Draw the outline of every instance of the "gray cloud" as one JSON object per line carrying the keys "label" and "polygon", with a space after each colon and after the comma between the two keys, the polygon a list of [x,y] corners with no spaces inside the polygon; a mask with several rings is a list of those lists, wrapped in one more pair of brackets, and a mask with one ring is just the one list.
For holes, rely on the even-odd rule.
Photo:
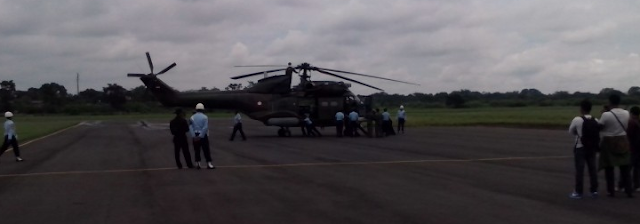
{"label": "gray cloud", "polygon": [[[483,91],[510,91],[536,87],[546,93],[560,90],[597,92],[605,86],[623,90],[635,85],[635,78],[640,72],[640,45],[637,41],[640,31],[634,28],[640,21],[640,4],[635,1],[574,0],[566,1],[482,1],[468,0],[452,1],[386,0],[315,1],[274,0],[270,1],[238,1],[226,0],[208,1],[144,0],[84,1],[80,0],[42,1],[20,1],[0,0],[0,33],[4,39],[0,42],[0,80],[14,80],[19,88],[37,87],[47,82],[58,82],[73,91],[76,71],[81,73],[81,87],[99,89],[109,83],[118,83],[128,88],[140,85],[139,80],[125,77],[128,72],[149,72],[144,53],[150,51],[157,71],[174,62],[179,65],[162,77],[166,82],[180,90],[197,89],[203,86],[222,88],[234,81],[228,77],[260,70],[232,67],[241,64],[280,64],[309,62],[317,66],[357,72],[421,83],[419,87],[366,78],[351,77],[384,89],[390,93],[437,92],[464,89]],[[368,94],[375,91],[355,84],[352,89],[357,93]],[[314,80],[337,80],[320,74],[312,74]]]}

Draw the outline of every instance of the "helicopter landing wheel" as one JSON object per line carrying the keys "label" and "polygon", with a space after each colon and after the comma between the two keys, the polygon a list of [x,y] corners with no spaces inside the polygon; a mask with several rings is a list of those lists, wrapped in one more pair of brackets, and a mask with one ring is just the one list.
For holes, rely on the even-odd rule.
{"label": "helicopter landing wheel", "polygon": [[291,136],[291,132],[287,126],[285,129],[285,135],[286,137],[290,137]]}
{"label": "helicopter landing wheel", "polygon": [[282,129],[279,129],[277,133],[279,137],[285,137],[286,135],[286,130],[284,128],[280,128]]}

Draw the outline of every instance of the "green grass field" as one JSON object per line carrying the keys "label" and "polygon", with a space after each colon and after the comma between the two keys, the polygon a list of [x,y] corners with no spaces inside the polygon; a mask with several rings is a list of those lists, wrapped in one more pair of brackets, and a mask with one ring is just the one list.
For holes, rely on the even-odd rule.
{"label": "green grass field", "polygon": [[[575,107],[521,107],[519,108],[475,108],[453,109],[417,109],[407,108],[407,126],[412,127],[435,126],[496,126],[530,128],[567,128],[571,119],[577,115],[578,109]],[[133,121],[143,120],[152,121],[167,121],[171,119],[173,115],[169,114],[124,114],[122,115],[100,116],[24,116],[17,115],[14,119],[17,125],[19,138],[22,143],[54,132],[77,124],[83,121],[110,120]],[[232,115],[229,113],[208,113],[209,117],[216,117],[227,118]],[[393,117],[395,117],[396,110],[390,111]]]}

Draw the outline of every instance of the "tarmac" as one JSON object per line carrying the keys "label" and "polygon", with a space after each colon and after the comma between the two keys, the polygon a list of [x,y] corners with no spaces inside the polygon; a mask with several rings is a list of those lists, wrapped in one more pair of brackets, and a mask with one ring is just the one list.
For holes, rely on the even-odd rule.
{"label": "tarmac", "polygon": [[250,121],[245,121],[246,142],[238,136],[230,143],[231,119],[210,120],[212,155],[217,168],[213,170],[177,169],[174,160],[170,133],[166,123],[132,122],[87,122],[39,140],[23,145],[21,149],[25,162],[14,162],[13,152],[7,152],[0,157],[0,223],[137,223],[449,223],[637,223],[640,218],[640,198],[629,199],[620,194],[615,198],[605,197],[603,172],[599,173],[601,198],[568,199],[573,187],[572,137],[565,130],[547,130],[481,127],[445,127],[407,128],[406,133],[384,138],[335,138],[333,128],[320,129],[324,137],[315,138],[301,137],[299,129],[292,129],[294,137],[276,137],[277,128]]}

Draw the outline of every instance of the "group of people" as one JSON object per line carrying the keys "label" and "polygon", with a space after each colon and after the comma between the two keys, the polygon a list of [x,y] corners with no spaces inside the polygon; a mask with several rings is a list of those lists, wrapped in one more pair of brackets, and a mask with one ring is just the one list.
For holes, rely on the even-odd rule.
{"label": "group of people", "polygon": [[[349,136],[354,137],[360,136],[358,129],[360,128],[359,119],[360,116],[354,108],[346,117],[342,111],[338,111],[335,116],[336,124],[336,133],[337,137]],[[393,127],[393,123],[390,114],[386,107],[381,114],[379,108],[377,108],[367,115],[367,118],[375,123],[369,123],[375,125],[375,136],[380,137],[392,135],[396,134]],[[406,113],[403,106],[401,105],[398,111],[397,116],[398,123],[397,130],[398,133],[404,133],[404,127],[406,119]]]}
{"label": "group of people", "polygon": [[[621,100],[620,95],[611,95],[607,106],[603,108],[600,120],[591,116],[592,104],[589,100],[583,100],[580,105],[580,116],[575,117],[570,124],[569,132],[575,136],[574,151],[575,177],[575,185],[574,190],[569,197],[575,199],[581,199],[584,194],[583,185],[584,167],[587,167],[590,180],[590,191],[591,197],[598,197],[598,181],[597,170],[605,170],[607,196],[615,197],[616,192],[623,191],[627,197],[632,198],[635,191],[640,191],[640,107],[634,106],[628,111],[619,107]],[[616,166],[619,170],[619,179],[616,184],[615,171]],[[596,168],[596,158],[598,158],[598,164]]]}
{"label": "group of people", "polygon": [[[195,108],[195,112],[188,121],[185,118],[185,112],[181,109],[177,109],[175,112],[176,116],[170,123],[170,130],[173,136],[174,149],[175,155],[175,160],[178,168],[182,170],[182,164],[180,158],[180,151],[182,151],[187,167],[192,168],[201,169],[201,150],[205,158],[208,169],[215,169],[212,163],[209,141],[208,118],[204,113],[205,108],[202,103],[198,103]],[[192,162],[188,144],[187,133],[190,133],[195,154],[195,167]]]}

